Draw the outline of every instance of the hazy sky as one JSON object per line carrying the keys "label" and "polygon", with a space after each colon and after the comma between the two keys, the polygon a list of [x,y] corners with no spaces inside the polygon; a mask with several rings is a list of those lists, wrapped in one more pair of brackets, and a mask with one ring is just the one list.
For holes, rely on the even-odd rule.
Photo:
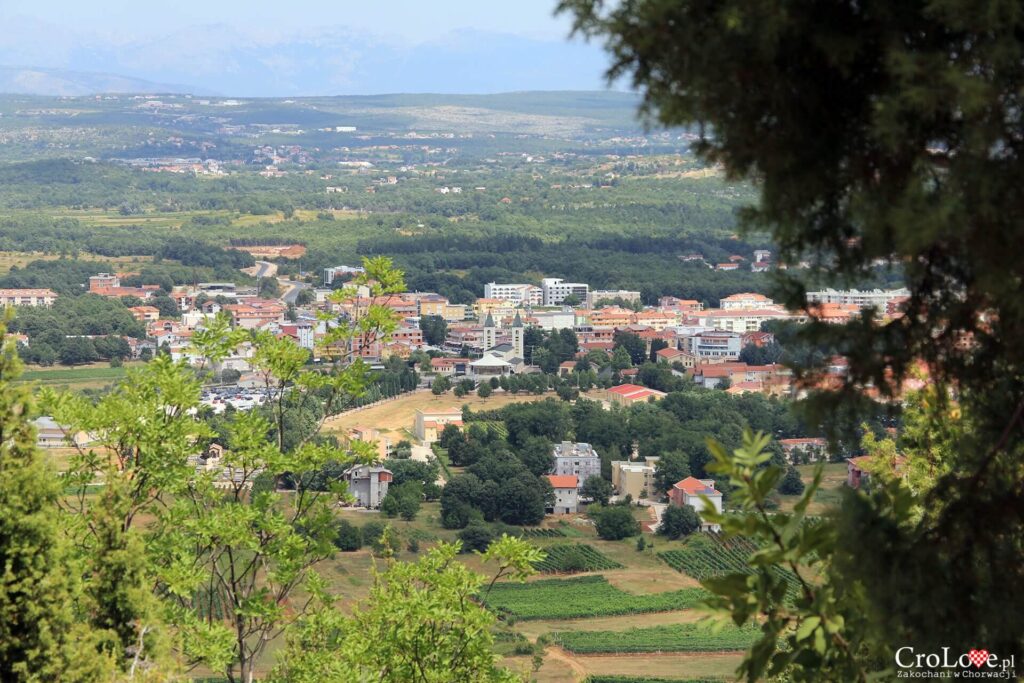
{"label": "hazy sky", "polygon": [[[238,95],[367,94],[386,92],[498,92],[520,90],[590,90],[603,88],[607,57],[598,46],[568,39],[570,20],[552,15],[558,0],[0,0],[0,67],[54,69],[141,79],[154,83],[187,86],[190,92]],[[18,82],[38,82],[38,74]]]}
{"label": "hazy sky", "polygon": [[508,33],[543,39],[562,39],[568,34],[569,22],[565,17],[553,17],[555,0],[204,0],[49,0],[4,0],[0,5],[0,17],[17,17],[52,24],[67,30],[117,34],[122,39],[143,38],[199,24],[229,24],[236,27],[265,32],[314,30],[326,26],[342,26],[372,33],[377,37],[419,42],[437,38],[459,28]]}

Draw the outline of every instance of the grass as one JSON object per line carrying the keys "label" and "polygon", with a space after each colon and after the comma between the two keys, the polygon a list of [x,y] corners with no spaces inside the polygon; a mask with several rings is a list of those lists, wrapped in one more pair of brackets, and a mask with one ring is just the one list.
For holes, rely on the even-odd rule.
{"label": "grass", "polygon": [[552,639],[567,651],[586,654],[593,653],[713,652],[747,649],[759,636],[760,631],[755,627],[739,627],[728,625],[715,632],[707,625],[691,623],[676,624],[632,629],[625,631],[567,631],[552,633]]}
{"label": "grass", "polygon": [[531,402],[551,397],[551,393],[540,395],[513,394],[496,393],[484,400],[472,394],[459,399],[450,393],[440,396],[435,396],[429,391],[418,391],[401,395],[399,398],[368,408],[348,412],[328,419],[324,426],[325,432],[344,432],[358,425],[370,425],[383,432],[396,431],[413,427],[416,410],[436,410],[444,408],[460,408],[466,404],[475,410],[492,410],[514,403]]}
{"label": "grass", "polygon": [[[847,475],[847,464],[843,463],[824,463],[822,481],[819,489],[808,507],[807,514],[812,515],[820,515],[840,504],[842,488],[845,484]],[[816,464],[796,466],[805,484],[809,484],[813,478],[814,471],[817,466]],[[779,495],[781,511],[790,511],[799,499],[797,495],[790,496]]]}
{"label": "grass", "polygon": [[106,363],[97,363],[75,367],[57,366],[46,367],[34,366],[28,366],[19,379],[18,382],[32,382],[41,387],[64,388],[75,390],[80,390],[90,388],[103,388],[112,385],[125,377],[128,369],[142,362],[126,363],[123,367],[111,367]]}
{"label": "grass", "polygon": [[488,605],[500,613],[520,619],[556,619],[650,612],[672,611],[695,606],[708,594],[701,589],[688,589],[650,595],[634,595],[623,591],[610,584],[602,575],[590,575],[572,579],[558,579],[535,581],[524,584],[504,583],[498,584],[483,598]]}

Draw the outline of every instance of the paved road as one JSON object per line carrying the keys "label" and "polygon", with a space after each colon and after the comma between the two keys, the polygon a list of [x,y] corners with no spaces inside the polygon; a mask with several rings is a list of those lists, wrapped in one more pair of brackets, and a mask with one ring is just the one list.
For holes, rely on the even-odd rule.
{"label": "paved road", "polygon": [[278,268],[277,264],[264,261],[256,261],[255,264],[256,269],[255,274],[255,278],[272,277],[276,275]]}
{"label": "paved road", "polygon": [[287,288],[287,289],[280,299],[287,304],[293,304],[296,302],[299,292],[303,289],[311,287],[308,283],[298,282],[283,279],[279,279],[280,284]]}

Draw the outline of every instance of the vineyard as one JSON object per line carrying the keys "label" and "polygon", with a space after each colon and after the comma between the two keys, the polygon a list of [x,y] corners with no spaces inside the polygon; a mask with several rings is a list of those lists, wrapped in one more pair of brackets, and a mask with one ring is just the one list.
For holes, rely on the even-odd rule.
{"label": "vineyard", "polygon": [[521,530],[520,537],[525,538],[561,538],[567,536],[561,529],[545,528],[533,528],[523,527]]}
{"label": "vineyard", "polygon": [[552,640],[568,651],[581,654],[606,653],[700,652],[710,652],[746,649],[760,636],[759,628],[747,626],[742,628],[730,625],[716,633],[707,626],[690,623],[631,629],[624,631],[588,631],[560,632],[552,634]]}
{"label": "vineyard", "polygon": [[722,678],[704,678],[696,679],[688,678],[684,679],[678,678],[671,678],[622,675],[592,675],[587,677],[583,683],[720,683],[728,679]]}
{"label": "vineyard", "polygon": [[[706,534],[692,537],[683,549],[659,553],[658,557],[674,569],[700,580],[723,575],[729,573],[745,573],[749,574],[754,572],[746,560],[757,550],[756,544],[749,539],[736,537],[726,539],[714,534]],[[780,569],[772,570],[787,583],[789,592],[794,592],[800,587],[797,578],[790,572]]]}
{"label": "vineyard", "polygon": [[599,571],[620,568],[624,566],[609,558],[591,546],[584,544],[561,544],[545,547],[546,558],[533,566],[539,571],[547,573],[572,573],[590,571]]}
{"label": "vineyard", "polygon": [[622,591],[608,583],[602,575],[592,575],[570,579],[549,579],[522,584],[512,583],[498,583],[490,592],[482,597],[489,607],[501,614],[523,620],[536,619],[563,619],[679,610],[695,606],[708,595],[705,590],[699,589],[690,589],[647,595],[635,595]]}

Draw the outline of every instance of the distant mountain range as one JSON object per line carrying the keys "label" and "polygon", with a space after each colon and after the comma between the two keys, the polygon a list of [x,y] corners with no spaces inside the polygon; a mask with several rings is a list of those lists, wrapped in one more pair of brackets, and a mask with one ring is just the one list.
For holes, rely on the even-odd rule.
{"label": "distant mountain range", "polygon": [[112,74],[32,67],[0,66],[0,93],[35,95],[70,96],[77,96],[101,93],[177,93],[216,94],[190,86],[156,83],[142,79]]}
{"label": "distant mountain range", "polygon": [[0,43],[0,64],[28,64],[0,68],[0,91],[11,93],[56,94],[85,94],[99,92],[185,92],[231,96],[289,96],[426,92],[439,93],[489,93],[525,90],[593,90],[603,88],[607,58],[596,46],[561,40],[548,40],[470,30],[457,31],[437,41],[406,45],[337,27],[286,35],[260,36],[225,25],[195,26],[155,38],[119,42],[86,35],[55,35],[45,51],[16,30],[8,30]]}

